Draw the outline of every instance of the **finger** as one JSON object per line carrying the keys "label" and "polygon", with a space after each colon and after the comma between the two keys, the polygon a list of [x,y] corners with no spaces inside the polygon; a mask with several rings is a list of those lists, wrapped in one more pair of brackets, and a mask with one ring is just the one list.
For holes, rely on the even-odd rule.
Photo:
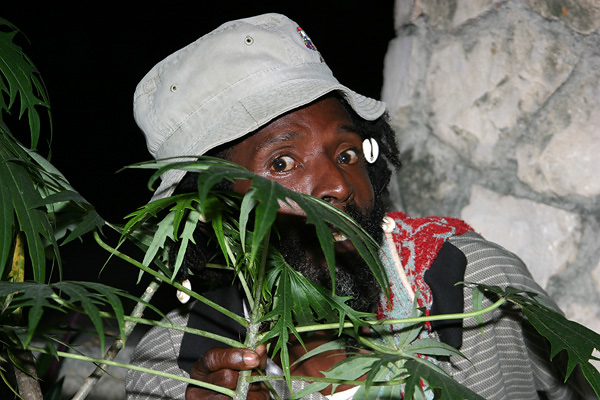
{"label": "finger", "polygon": [[263,344],[257,347],[254,351],[257,355],[259,358],[259,366],[258,364],[259,369],[263,370],[266,368],[267,362],[267,351],[266,346],[267,345]]}
{"label": "finger", "polygon": [[200,370],[206,373],[216,371],[222,369],[247,370],[255,368],[259,366],[261,361],[259,355],[250,349],[230,348],[225,349],[221,348],[212,348],[206,352],[205,356],[195,364]]}
{"label": "finger", "polygon": [[231,389],[235,389],[237,385],[239,376],[239,372],[235,370],[227,369],[221,369],[221,370],[210,373],[202,376],[197,379],[207,383],[208,383],[220,386]]}

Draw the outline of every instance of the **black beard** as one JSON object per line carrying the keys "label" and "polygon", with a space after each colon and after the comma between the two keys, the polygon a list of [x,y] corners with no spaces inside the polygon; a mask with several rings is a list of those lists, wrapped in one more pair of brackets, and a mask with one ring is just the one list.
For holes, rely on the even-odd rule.
{"label": "black beard", "polygon": [[[302,217],[286,216],[281,219],[286,222],[279,225],[285,227],[281,231],[281,236],[276,246],[290,266],[315,283],[326,288],[331,288],[331,277],[323,254],[320,248],[313,225],[307,225]],[[353,297],[346,304],[358,311],[367,312],[372,312],[377,302],[381,289],[370,269],[356,250],[349,252],[336,252],[336,286],[335,291],[337,295]],[[385,213],[383,204],[377,196],[371,210],[363,214],[359,208],[353,205],[345,206],[344,211],[348,214],[380,244],[383,238],[383,232],[381,226]]]}

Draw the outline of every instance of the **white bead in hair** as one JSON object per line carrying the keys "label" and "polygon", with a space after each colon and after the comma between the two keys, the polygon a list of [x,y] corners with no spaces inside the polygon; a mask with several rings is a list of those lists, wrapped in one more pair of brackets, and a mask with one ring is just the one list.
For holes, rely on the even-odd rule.
{"label": "white bead in hair", "polygon": [[379,147],[378,142],[372,138],[368,138],[363,141],[363,151],[365,159],[369,163],[373,163],[377,160],[379,153]]}
{"label": "white bead in hair", "polygon": [[[177,290],[176,296],[179,301],[183,304],[186,304],[190,299],[190,295],[180,290]],[[191,283],[189,279],[185,279],[181,284],[182,284],[182,286],[189,290],[191,290]]]}
{"label": "white bead in hair", "polygon": [[382,228],[385,233],[392,233],[396,226],[394,219],[386,215],[383,219],[382,224]]}

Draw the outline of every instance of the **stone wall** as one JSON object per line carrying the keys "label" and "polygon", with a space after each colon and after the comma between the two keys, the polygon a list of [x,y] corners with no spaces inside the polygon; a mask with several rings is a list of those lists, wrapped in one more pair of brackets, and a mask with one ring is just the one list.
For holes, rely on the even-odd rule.
{"label": "stone wall", "polygon": [[510,1],[474,0],[396,0],[395,21],[397,37],[390,43],[385,62],[383,99],[388,105],[393,124],[397,131],[404,164],[394,189],[399,208],[414,216],[435,214],[461,217],[488,238],[515,252],[526,262],[535,278],[557,301],[568,317],[600,333],[600,179],[597,175],[600,169],[600,2],[593,0],[532,0]]}

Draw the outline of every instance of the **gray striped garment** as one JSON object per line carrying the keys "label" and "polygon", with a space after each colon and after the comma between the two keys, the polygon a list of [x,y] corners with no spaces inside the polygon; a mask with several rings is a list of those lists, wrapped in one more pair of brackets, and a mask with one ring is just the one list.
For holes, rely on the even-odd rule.
{"label": "gray striped garment", "polygon": [[[453,357],[442,365],[455,379],[488,400],[522,400],[546,398],[550,400],[577,399],[583,398],[562,382],[553,364],[548,361],[548,348],[516,310],[502,308],[484,316],[483,336],[477,322],[473,319],[464,320],[463,344],[460,350],[468,360]],[[464,253],[468,262],[465,277],[465,281],[505,287],[509,285],[521,289],[539,293],[548,306],[558,309],[556,305],[535,282],[520,259],[503,248],[487,241],[477,234],[470,232],[463,235],[452,237],[448,241]],[[155,327],[146,334],[136,347],[132,362],[136,365],[188,377],[187,373],[179,368],[177,360],[183,332]],[[187,383],[130,370],[127,376],[126,388],[129,400],[174,399],[184,399]],[[186,326],[188,317],[184,310],[175,310],[168,315],[174,324]],[[473,311],[471,295],[465,289],[465,312]],[[325,399],[319,393],[305,399]],[[302,383],[298,381],[294,391],[301,387]],[[544,392],[545,397],[539,397],[538,392]],[[484,306],[492,304],[485,299]]]}

